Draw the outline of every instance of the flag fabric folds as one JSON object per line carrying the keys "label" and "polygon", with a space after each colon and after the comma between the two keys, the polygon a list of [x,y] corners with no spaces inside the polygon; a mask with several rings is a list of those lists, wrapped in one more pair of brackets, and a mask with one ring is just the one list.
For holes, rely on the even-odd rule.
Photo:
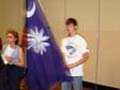
{"label": "flag fabric folds", "polygon": [[27,12],[26,18],[27,36],[27,53],[28,67],[28,71],[27,75],[28,83],[29,90],[49,90],[50,86],[56,83],[56,82],[60,82],[65,80],[69,80],[65,74],[66,70],[63,64],[62,57],[59,49],[55,41],[51,31],[46,20],[43,12],[37,0],[27,0],[26,4]]}

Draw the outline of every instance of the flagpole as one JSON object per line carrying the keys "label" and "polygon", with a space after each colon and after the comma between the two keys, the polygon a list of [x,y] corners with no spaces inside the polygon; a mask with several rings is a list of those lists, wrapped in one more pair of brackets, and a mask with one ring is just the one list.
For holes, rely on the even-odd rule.
{"label": "flagpole", "polygon": [[[41,8],[42,12],[44,16],[45,22],[44,23],[47,23],[47,20],[45,16],[47,16],[45,14],[45,10],[42,4],[41,0],[37,0],[39,5]],[[45,27],[49,28],[51,27],[47,24],[48,25]],[[46,25],[46,24],[45,24],[45,25]]]}
{"label": "flagpole", "polygon": [[[39,6],[41,7],[44,17],[45,21],[44,22],[46,26],[47,29],[51,29],[51,28],[47,23],[47,18],[45,17],[46,15],[45,14],[45,10],[42,4],[41,0],[38,0]],[[51,33],[53,32],[49,30],[48,32]],[[51,38],[54,38],[52,35]],[[50,40],[55,40],[56,39],[52,39]],[[53,42],[54,42],[55,41],[53,41]]]}
{"label": "flagpole", "polygon": [[45,12],[45,11],[42,4],[41,0],[38,0],[39,3],[43,12],[44,14]]}

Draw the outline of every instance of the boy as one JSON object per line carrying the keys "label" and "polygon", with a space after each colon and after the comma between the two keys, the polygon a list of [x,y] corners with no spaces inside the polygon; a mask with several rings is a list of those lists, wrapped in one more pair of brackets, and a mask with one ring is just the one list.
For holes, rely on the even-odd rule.
{"label": "boy", "polygon": [[76,20],[73,18],[68,18],[66,21],[66,25],[68,33],[68,36],[67,37],[63,39],[62,44],[62,51],[65,57],[65,62],[66,66],[69,70],[68,77],[69,75],[72,79],[73,80],[69,81],[62,82],[62,90],[71,90],[71,86],[73,85],[74,90],[82,90],[82,85],[83,69],[83,63],[88,59],[89,55],[89,51],[87,47],[87,43],[85,39],[81,36],[78,34],[77,33],[77,29],[78,25]]}

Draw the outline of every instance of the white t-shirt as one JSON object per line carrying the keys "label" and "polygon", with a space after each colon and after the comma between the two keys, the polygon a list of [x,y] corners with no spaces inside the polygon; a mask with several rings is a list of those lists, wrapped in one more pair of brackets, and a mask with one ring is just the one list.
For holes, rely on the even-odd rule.
{"label": "white t-shirt", "polygon": [[[89,52],[88,48],[87,47],[87,43],[85,39],[79,35],[77,33],[77,35],[70,37],[66,37],[62,42],[62,51],[65,57],[65,62],[66,64],[70,64],[74,63],[78,61],[82,58],[84,53]],[[70,70],[69,75],[72,76],[83,76],[83,64],[79,65],[71,69]]]}

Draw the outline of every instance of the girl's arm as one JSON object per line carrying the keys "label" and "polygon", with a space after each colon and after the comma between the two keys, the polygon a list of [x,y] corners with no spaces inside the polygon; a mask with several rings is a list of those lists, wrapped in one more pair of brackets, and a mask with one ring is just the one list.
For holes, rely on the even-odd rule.
{"label": "girl's arm", "polygon": [[19,60],[11,60],[11,63],[21,67],[25,67],[25,61],[22,48],[20,48],[19,51]]}

